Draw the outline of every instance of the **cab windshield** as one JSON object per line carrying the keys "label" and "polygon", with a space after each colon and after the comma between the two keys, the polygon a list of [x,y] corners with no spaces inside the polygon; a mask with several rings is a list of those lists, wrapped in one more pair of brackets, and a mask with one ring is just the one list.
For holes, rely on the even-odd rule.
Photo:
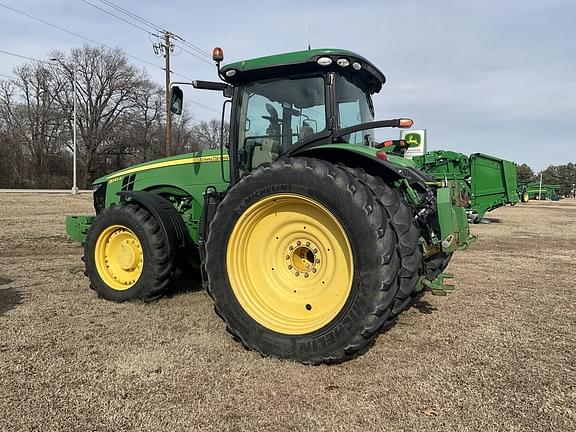
{"label": "cab windshield", "polygon": [[239,115],[239,165],[241,171],[248,171],[265,162],[271,162],[297,142],[326,129],[325,81],[322,76],[295,78],[286,78],[250,83],[242,87]]}
{"label": "cab windshield", "polygon": [[[367,91],[363,90],[363,86],[360,82],[356,83],[346,76],[338,75],[336,82],[337,105],[338,111],[338,128],[344,128],[372,121],[374,120],[374,110],[371,97]],[[362,130],[343,137],[343,141],[352,144],[358,144],[369,145],[373,142],[374,130]]]}

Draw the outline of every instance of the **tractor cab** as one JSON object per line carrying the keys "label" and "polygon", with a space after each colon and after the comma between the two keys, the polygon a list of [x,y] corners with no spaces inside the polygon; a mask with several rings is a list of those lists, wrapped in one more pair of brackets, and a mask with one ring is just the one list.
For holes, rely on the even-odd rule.
{"label": "tractor cab", "polygon": [[232,148],[237,149],[239,170],[249,171],[264,162],[270,162],[279,156],[288,154],[296,148],[336,141],[353,144],[371,144],[373,131],[360,131],[335,138],[333,132],[340,129],[374,121],[374,111],[371,94],[380,90],[385,78],[378,70],[356,54],[340,50],[311,50],[277,56],[273,56],[227,65],[220,71],[223,78],[236,88],[234,105],[236,109],[232,118]]}

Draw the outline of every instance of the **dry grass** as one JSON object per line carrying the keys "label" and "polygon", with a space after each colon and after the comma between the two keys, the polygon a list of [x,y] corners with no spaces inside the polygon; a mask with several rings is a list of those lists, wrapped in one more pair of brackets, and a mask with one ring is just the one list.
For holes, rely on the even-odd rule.
{"label": "dry grass", "polygon": [[495,223],[472,227],[479,239],[469,251],[458,254],[448,269],[455,274],[457,290],[447,297],[424,296],[417,306],[402,315],[397,325],[380,336],[368,354],[342,365],[311,367],[262,358],[229,339],[206,294],[190,287],[152,304],[115,304],[97,299],[83,275],[80,247],[64,239],[64,213],[91,211],[89,197],[0,194],[0,430],[124,431],[251,430],[351,431],[447,430],[460,431],[571,431],[576,429],[576,315],[574,310],[576,265],[576,201],[545,202],[500,209],[490,214]]}

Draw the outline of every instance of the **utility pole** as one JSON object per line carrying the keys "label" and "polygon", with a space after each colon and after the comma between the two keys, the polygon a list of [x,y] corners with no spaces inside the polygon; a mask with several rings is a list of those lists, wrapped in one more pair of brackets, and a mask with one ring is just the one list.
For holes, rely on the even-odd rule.
{"label": "utility pole", "polygon": [[165,145],[165,157],[171,156],[172,152],[171,144],[172,118],[170,94],[171,71],[170,70],[170,54],[174,51],[174,46],[171,41],[171,39],[174,35],[168,31],[163,31],[162,33],[163,37],[157,36],[162,40],[152,46],[156,54],[162,54],[165,59],[165,98],[166,120]]}
{"label": "utility pole", "polygon": [[542,188],[542,180],[543,176],[541,172],[540,176],[539,189],[539,195],[538,199],[541,200]]}
{"label": "utility pole", "polygon": [[74,122],[73,131],[73,181],[72,194],[74,195],[78,194],[77,177],[77,83],[76,68],[73,71],[73,124]]}

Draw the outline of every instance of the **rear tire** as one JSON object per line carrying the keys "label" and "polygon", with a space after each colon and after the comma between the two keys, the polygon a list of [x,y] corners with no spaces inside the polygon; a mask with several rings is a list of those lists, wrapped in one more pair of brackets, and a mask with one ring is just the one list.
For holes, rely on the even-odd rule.
{"label": "rear tire", "polygon": [[305,158],[290,158],[261,166],[241,179],[228,193],[220,205],[212,222],[207,244],[207,270],[210,293],[214,300],[216,313],[226,322],[227,330],[246,347],[262,354],[311,364],[340,362],[352,357],[366,349],[382,326],[392,315],[395,304],[400,266],[396,237],[383,206],[375,198],[371,190],[342,168],[320,160]]}
{"label": "rear tire", "polygon": [[89,277],[90,287],[102,297],[117,302],[133,300],[151,301],[161,296],[170,282],[174,272],[175,266],[167,242],[157,221],[145,208],[132,204],[122,203],[108,207],[96,217],[87,235],[84,257],[86,268],[85,274]]}
{"label": "rear tire", "polygon": [[414,213],[400,192],[384,182],[381,178],[369,175],[363,170],[359,168],[346,168],[363,183],[369,187],[384,208],[388,219],[397,236],[398,242],[398,249],[401,261],[401,270],[399,274],[399,289],[396,295],[392,315],[396,316],[410,306],[411,298],[415,291],[419,278],[423,260],[420,242],[420,233],[415,221]]}

